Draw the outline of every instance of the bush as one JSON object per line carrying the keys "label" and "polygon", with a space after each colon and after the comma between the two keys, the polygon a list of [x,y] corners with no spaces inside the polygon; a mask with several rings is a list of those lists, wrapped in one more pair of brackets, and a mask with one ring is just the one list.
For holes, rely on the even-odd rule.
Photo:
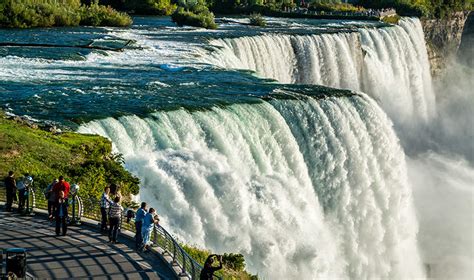
{"label": "bush", "polygon": [[125,9],[129,10],[133,10],[134,13],[146,15],[171,15],[176,9],[176,4],[172,4],[170,0],[125,0],[123,5]]}
{"label": "bush", "polygon": [[365,10],[365,9],[361,7],[357,7],[349,3],[340,3],[340,1],[326,1],[316,0],[311,2],[309,8],[313,10],[321,11],[334,12],[357,12]]}
{"label": "bush", "polygon": [[171,16],[172,21],[176,23],[179,26],[187,25],[189,26],[202,27],[208,29],[216,29],[217,25],[215,22],[214,15],[203,3],[199,2],[197,3],[180,5],[176,10]]}
{"label": "bush", "polygon": [[11,27],[20,28],[41,27],[64,26],[76,26],[81,24],[94,25],[121,26],[126,26],[132,23],[131,18],[127,15],[116,11],[109,7],[98,5],[97,0],[90,5],[82,5],[80,0],[64,0],[60,1],[42,0],[3,0],[0,4],[0,27]]}
{"label": "bush", "polygon": [[92,3],[88,6],[81,6],[81,18],[80,25],[101,26],[128,26],[132,23],[132,19],[125,13],[119,12],[108,6],[99,5],[97,1]]}
{"label": "bush", "polygon": [[263,18],[261,14],[257,13],[252,13],[249,18],[250,22],[250,25],[256,26],[260,26],[262,27],[266,26],[266,22],[264,18]]}

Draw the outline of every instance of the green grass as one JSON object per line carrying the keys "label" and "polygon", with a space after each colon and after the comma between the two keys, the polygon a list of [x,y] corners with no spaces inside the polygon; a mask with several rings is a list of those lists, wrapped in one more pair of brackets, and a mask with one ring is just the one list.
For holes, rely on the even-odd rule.
{"label": "green grass", "polygon": [[100,196],[105,186],[111,183],[118,183],[122,194],[126,199],[131,194],[137,194],[139,190],[139,179],[135,177],[125,170],[121,163],[120,157],[111,153],[112,149],[111,141],[99,136],[85,135],[69,132],[56,135],[50,132],[32,128],[24,124],[6,118],[0,112],[0,169],[5,175],[9,170],[13,170],[18,178],[28,173],[32,175],[35,181],[35,188],[43,189],[55,178],[62,175],[71,183],[78,183],[80,187],[80,194],[85,201],[96,199]]}

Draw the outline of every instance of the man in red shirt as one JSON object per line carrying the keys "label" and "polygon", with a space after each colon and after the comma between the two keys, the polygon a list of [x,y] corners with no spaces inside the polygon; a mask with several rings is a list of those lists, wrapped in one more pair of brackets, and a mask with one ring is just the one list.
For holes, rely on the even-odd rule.
{"label": "man in red shirt", "polygon": [[59,198],[59,194],[62,190],[64,193],[64,198],[67,200],[70,189],[70,184],[66,181],[65,181],[63,176],[59,176],[59,181],[54,185],[52,190],[56,195],[57,198]]}

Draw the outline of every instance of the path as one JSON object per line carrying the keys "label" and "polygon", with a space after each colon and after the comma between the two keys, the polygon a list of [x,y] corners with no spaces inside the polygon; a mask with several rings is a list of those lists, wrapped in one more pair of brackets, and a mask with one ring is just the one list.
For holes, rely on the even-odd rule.
{"label": "path", "polygon": [[42,279],[58,279],[65,278],[82,279],[86,278],[107,279],[176,279],[175,275],[164,261],[152,253],[137,253],[132,249],[134,245],[132,240],[118,237],[120,244],[112,245],[107,243],[108,238],[98,232],[98,228],[83,225],[79,227],[69,227],[67,236],[56,237],[53,226],[50,226],[44,215],[28,216],[21,216],[15,213],[7,213],[1,208],[0,213],[0,248],[4,249],[19,247],[27,249],[27,271],[35,277]]}

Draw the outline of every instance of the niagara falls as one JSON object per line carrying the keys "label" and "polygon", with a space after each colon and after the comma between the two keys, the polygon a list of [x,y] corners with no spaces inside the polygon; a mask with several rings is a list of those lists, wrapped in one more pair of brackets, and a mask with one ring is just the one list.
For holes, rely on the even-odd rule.
{"label": "niagara falls", "polygon": [[28,279],[86,278],[134,279],[474,279],[474,18],[471,1],[356,1],[209,1],[129,0],[119,1],[39,0],[3,1],[0,5],[0,170],[5,178],[0,185],[0,226],[1,276],[14,275]]}

